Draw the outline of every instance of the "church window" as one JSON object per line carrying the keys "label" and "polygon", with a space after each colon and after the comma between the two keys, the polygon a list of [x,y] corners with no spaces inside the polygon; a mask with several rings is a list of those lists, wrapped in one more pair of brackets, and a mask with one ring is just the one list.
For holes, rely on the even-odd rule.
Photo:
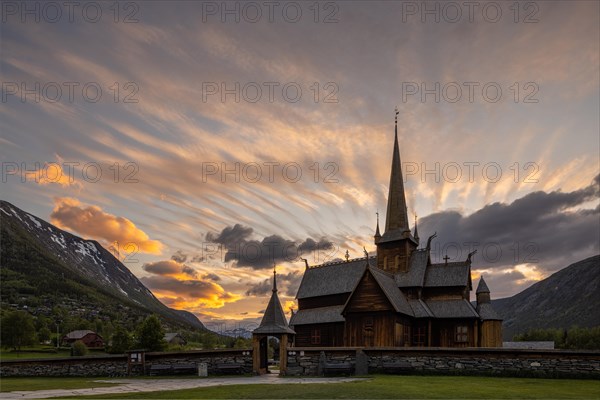
{"label": "church window", "polygon": [[388,264],[388,260],[387,255],[385,258],[384,256],[383,265],[383,269],[386,270],[387,270]]}
{"label": "church window", "polygon": [[414,328],[413,340],[413,344],[416,346],[425,346],[425,338],[426,334],[425,327],[423,326],[418,326]]}
{"label": "church window", "polygon": [[455,337],[455,342],[459,343],[463,343],[468,341],[468,327],[463,325],[458,325],[456,326]]}
{"label": "church window", "polygon": [[311,330],[311,344],[321,344],[321,330],[316,328]]}
{"label": "church window", "polygon": [[398,270],[400,262],[400,257],[401,256],[397,255],[395,257],[395,264],[394,266],[396,271]]}

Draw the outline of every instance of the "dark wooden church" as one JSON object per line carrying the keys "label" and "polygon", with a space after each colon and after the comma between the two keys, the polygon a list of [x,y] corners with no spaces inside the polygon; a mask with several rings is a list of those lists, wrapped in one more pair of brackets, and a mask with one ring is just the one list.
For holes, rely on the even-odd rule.
{"label": "dark wooden church", "polygon": [[432,263],[430,255],[431,242],[436,234],[428,238],[426,246],[421,248],[416,223],[413,232],[409,227],[398,143],[396,122],[395,135],[385,230],[381,236],[378,221],[374,240],[377,247],[377,255],[355,259],[307,267],[297,293],[298,309],[290,319],[290,326],[295,332],[295,346],[419,346],[454,347],[498,347],[502,346],[501,319],[491,305],[489,290],[482,276],[476,291],[476,303],[469,302],[472,289],[470,253],[465,261],[455,262]]}

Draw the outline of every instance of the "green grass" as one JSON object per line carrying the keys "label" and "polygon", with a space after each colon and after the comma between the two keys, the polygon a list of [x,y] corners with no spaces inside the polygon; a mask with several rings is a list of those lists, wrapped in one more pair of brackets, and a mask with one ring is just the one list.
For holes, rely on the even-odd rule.
{"label": "green grass", "polygon": [[0,392],[19,391],[44,390],[59,389],[74,389],[89,388],[109,386],[114,386],[118,384],[108,383],[94,382],[94,380],[99,378],[67,378],[59,377],[55,378],[47,377],[32,378],[28,377],[26,378],[0,378]]}
{"label": "green grass", "polygon": [[[70,348],[61,347],[57,352],[56,347],[41,345],[34,346],[24,347],[19,352],[12,350],[4,349],[0,350],[0,360],[13,360],[37,358],[50,358],[71,357]],[[96,355],[104,355],[108,354],[101,350],[90,350],[87,355],[91,356]]]}
{"label": "green grass", "polygon": [[68,350],[61,350],[57,352],[41,351],[29,351],[25,352],[5,351],[0,352],[0,360],[16,360],[20,359],[41,358],[46,358],[69,357],[71,352]]}
{"label": "green grass", "polygon": [[324,384],[230,385],[172,391],[91,396],[83,398],[125,399],[162,399],[166,398],[189,399],[325,399],[384,399],[388,398],[411,399],[581,399],[600,399],[600,381],[586,380],[563,380],[551,379],[436,376],[373,376],[370,380],[358,382]]}

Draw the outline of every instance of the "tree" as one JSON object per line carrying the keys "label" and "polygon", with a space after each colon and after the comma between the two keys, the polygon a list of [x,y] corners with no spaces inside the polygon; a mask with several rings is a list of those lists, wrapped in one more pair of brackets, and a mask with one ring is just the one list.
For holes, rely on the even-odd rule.
{"label": "tree", "polygon": [[164,349],[166,345],[166,341],[164,339],[165,333],[158,317],[154,314],[145,319],[143,323],[139,327],[137,333],[137,343],[139,347],[151,351],[160,351]]}
{"label": "tree", "polygon": [[72,348],[72,356],[85,356],[88,352],[88,348],[82,341],[78,340],[73,343]]}
{"label": "tree", "polygon": [[0,329],[2,346],[6,348],[12,348],[18,351],[21,347],[34,344],[36,340],[34,323],[33,318],[28,312],[22,311],[13,311],[5,314],[0,321]]}
{"label": "tree", "polygon": [[111,338],[111,344],[109,350],[110,353],[120,354],[124,353],[131,348],[132,339],[129,333],[122,326],[118,326]]}
{"label": "tree", "polygon": [[38,332],[38,340],[41,342],[45,342],[50,340],[51,336],[51,331],[45,326],[43,326]]}

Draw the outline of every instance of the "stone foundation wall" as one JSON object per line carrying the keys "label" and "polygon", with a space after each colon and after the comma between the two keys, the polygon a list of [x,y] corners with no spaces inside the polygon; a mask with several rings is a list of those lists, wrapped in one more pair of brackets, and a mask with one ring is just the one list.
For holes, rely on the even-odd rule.
{"label": "stone foundation wall", "polygon": [[[516,376],[574,378],[600,378],[600,352],[548,350],[480,349],[440,349],[390,348],[290,348],[288,352],[288,375],[316,375],[322,372],[321,363],[351,363],[356,371],[366,370],[370,373],[471,375]],[[363,354],[357,366],[357,352]]]}
{"label": "stone foundation wall", "polygon": [[[350,364],[357,373],[435,374],[454,375],[526,376],[537,377],[582,378],[600,379],[600,352],[584,351],[542,350],[488,349],[373,348],[288,348],[288,375],[323,375],[325,364],[345,363]],[[125,355],[107,356],[73,357],[57,359],[13,360],[0,362],[0,376],[127,376],[127,360]],[[242,366],[243,373],[252,373],[252,349],[228,349],[218,350],[154,353],[146,353],[146,372],[153,365],[197,364],[206,362],[209,375],[219,374],[218,364],[234,363]],[[143,371],[137,370],[133,375],[139,375]]]}
{"label": "stone foundation wall", "polygon": [[[46,359],[12,360],[0,362],[0,377],[33,376],[127,376],[127,359],[125,355],[115,355],[113,356],[95,356]],[[209,374],[218,374],[217,364],[235,363],[241,365],[244,373],[252,373],[252,351],[248,349],[193,351],[181,352],[146,353],[146,373],[152,365],[157,364],[161,365],[192,364],[207,363]],[[132,375],[139,375],[143,372],[139,368],[132,371]]]}

